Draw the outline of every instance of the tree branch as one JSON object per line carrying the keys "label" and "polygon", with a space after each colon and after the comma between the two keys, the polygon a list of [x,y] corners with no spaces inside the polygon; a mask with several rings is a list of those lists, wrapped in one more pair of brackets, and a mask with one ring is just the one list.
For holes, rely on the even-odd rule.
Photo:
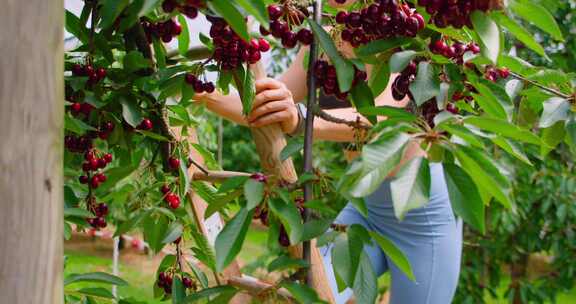
{"label": "tree branch", "polygon": [[537,87],[543,90],[562,98],[569,100],[573,98],[575,97],[567,94],[565,94],[557,90],[550,88],[532,80],[526,78],[518,74],[511,72],[510,75],[511,75],[515,78],[521,80]]}

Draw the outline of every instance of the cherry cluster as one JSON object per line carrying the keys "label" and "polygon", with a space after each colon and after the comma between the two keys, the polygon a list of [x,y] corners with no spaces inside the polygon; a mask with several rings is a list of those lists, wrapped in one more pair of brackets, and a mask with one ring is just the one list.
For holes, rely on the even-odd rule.
{"label": "cherry cluster", "polygon": [[187,84],[191,85],[196,93],[201,93],[205,92],[208,93],[212,93],[215,91],[215,87],[213,83],[211,82],[204,82],[195,75],[188,72],[185,76],[185,80]]}
{"label": "cherry cluster", "polygon": [[480,47],[476,43],[472,42],[466,45],[460,42],[455,42],[451,45],[447,44],[444,40],[440,39],[430,43],[429,48],[432,53],[444,56],[446,58],[455,60],[457,64],[463,64],[463,57],[464,53],[468,51],[474,54],[480,53]]}
{"label": "cherry cluster", "polygon": [[172,288],[173,278],[171,274],[166,272],[160,272],[158,276],[158,278],[157,283],[158,287],[162,288],[166,294],[171,294],[172,292]]}
{"label": "cherry cluster", "polygon": [[81,136],[70,135],[66,135],[64,139],[64,144],[66,148],[67,149],[71,152],[76,153],[82,153],[92,148],[93,146],[93,138],[87,135]]}
{"label": "cherry cluster", "polygon": [[87,219],[88,224],[94,228],[97,229],[102,228],[106,228],[107,224],[105,217],[108,215],[109,211],[108,205],[105,203],[100,203],[96,205],[91,205],[89,208],[91,212],[95,215],[95,217]]}
{"label": "cherry cluster", "polygon": [[170,208],[175,209],[177,209],[180,205],[180,197],[176,194],[172,192],[170,187],[167,185],[163,185],[160,189],[160,190],[164,195],[164,201],[168,204]]}
{"label": "cherry cluster", "polygon": [[299,42],[303,45],[309,45],[313,42],[314,38],[312,31],[306,28],[302,28],[296,32],[292,29],[297,26],[300,26],[310,13],[305,9],[294,6],[291,2],[286,2],[282,5],[269,5],[267,8],[270,19],[270,23],[269,25],[270,31],[261,26],[260,29],[260,33],[265,36],[271,34],[276,38],[281,39],[281,42],[284,47],[290,49],[295,47]]}
{"label": "cherry cluster", "polygon": [[[318,86],[322,87],[323,91],[325,95],[333,95],[341,100],[347,100],[349,92],[342,92],[339,87],[338,84],[336,69],[335,67],[324,60],[319,60],[315,62],[314,71],[314,75],[317,82]],[[367,73],[355,67],[355,73],[354,80],[352,86],[356,85],[360,81],[365,81],[367,78]]]}
{"label": "cherry cluster", "polygon": [[[95,189],[102,183],[106,181],[107,177],[101,172],[97,172],[101,169],[103,169],[112,162],[113,158],[112,153],[107,153],[100,156],[102,157],[97,157],[97,152],[91,149],[87,151],[84,155],[85,162],[82,165],[82,170],[88,175],[83,175],[79,177],[79,182],[82,184],[89,184],[90,188]],[[90,177],[90,172],[95,173]]]}
{"label": "cherry cluster", "polygon": [[106,140],[110,135],[114,129],[115,128],[115,124],[114,123],[110,121],[105,121],[107,122],[102,123],[99,129],[98,133],[98,137],[101,139]]}
{"label": "cherry cluster", "polygon": [[101,67],[99,68],[95,68],[90,64],[80,65],[82,64],[74,64],[72,67],[72,76],[88,77],[88,84],[95,84],[99,82],[105,78],[107,74],[107,70]]}
{"label": "cherry cluster", "polygon": [[252,64],[257,63],[261,58],[261,52],[267,52],[270,48],[269,42],[264,39],[251,39],[249,43],[240,38],[231,28],[223,18],[211,16],[206,16],[207,20],[211,23],[210,36],[213,40],[215,48],[213,55],[213,59],[218,62],[222,70],[232,70],[246,62]]}
{"label": "cherry cluster", "polygon": [[[159,287],[163,289],[166,294],[171,294],[172,292],[173,275],[171,273],[167,272],[160,272],[158,276],[157,285]],[[182,276],[182,280],[183,286],[187,289],[197,290],[196,282],[191,279],[190,277],[186,276]]]}
{"label": "cherry cluster", "polygon": [[448,1],[430,0],[418,0],[418,5],[426,7],[426,11],[431,15],[431,21],[439,28],[445,28],[452,25],[455,28],[460,28],[467,26],[472,29],[473,27],[471,20],[471,13],[476,10],[485,11],[483,12],[494,9],[498,9],[496,1],[486,0],[464,0],[456,1],[452,0]]}
{"label": "cherry cluster", "polygon": [[175,10],[177,10],[186,16],[191,19],[195,19],[198,15],[199,9],[205,8],[206,6],[205,0],[185,0],[183,4],[181,4],[176,0],[165,0],[162,4],[162,9],[167,13],[171,13]]}
{"label": "cherry cluster", "polygon": [[412,96],[409,90],[410,83],[415,80],[417,69],[417,61],[413,60],[404,69],[394,80],[392,86],[392,95],[395,100],[400,101],[404,99],[406,95]]}
{"label": "cherry cluster", "polygon": [[349,42],[353,47],[357,47],[368,42],[379,39],[386,39],[400,36],[415,37],[419,31],[425,27],[425,21],[423,17],[412,8],[405,4],[400,4],[395,0],[380,0],[373,4],[358,11],[346,12],[341,10],[336,16],[336,22],[345,26],[341,34],[342,40]]}
{"label": "cherry cluster", "polygon": [[484,77],[488,80],[494,82],[498,81],[500,79],[505,79],[509,77],[510,75],[510,70],[507,68],[496,68],[492,66],[487,66],[485,72]]}
{"label": "cherry cluster", "polygon": [[163,42],[168,43],[175,37],[179,35],[182,31],[182,26],[177,22],[171,19],[169,19],[163,22],[159,22],[155,23],[150,21],[145,20],[141,21],[142,26],[145,32],[148,42],[151,43],[153,37],[159,37]]}

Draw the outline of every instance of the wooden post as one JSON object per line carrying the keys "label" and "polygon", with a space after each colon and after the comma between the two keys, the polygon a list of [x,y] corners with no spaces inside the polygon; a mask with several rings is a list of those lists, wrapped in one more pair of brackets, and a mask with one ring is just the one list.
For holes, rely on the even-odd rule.
{"label": "wooden post", "polygon": [[46,303],[63,304],[63,114],[64,110],[63,55],[63,44],[64,12],[63,1],[30,0],[26,1],[8,0],[3,2],[0,14],[0,132],[0,227],[2,233],[0,240],[0,302],[13,304]]}
{"label": "wooden post", "polygon": [[[264,127],[251,129],[252,133],[264,172],[269,175],[272,175],[286,182],[293,183],[297,181],[298,177],[291,158],[282,162],[280,159],[280,153],[287,143],[283,132],[280,125],[277,124]],[[313,274],[313,280],[310,285],[318,294],[320,298],[330,303],[334,303],[333,295],[328,281],[319,249],[315,246],[315,242],[312,242],[310,261],[310,270]],[[256,80],[267,76],[260,62],[259,63],[250,67],[253,72]],[[301,257],[302,250],[299,248],[291,248],[289,251],[292,256]]]}

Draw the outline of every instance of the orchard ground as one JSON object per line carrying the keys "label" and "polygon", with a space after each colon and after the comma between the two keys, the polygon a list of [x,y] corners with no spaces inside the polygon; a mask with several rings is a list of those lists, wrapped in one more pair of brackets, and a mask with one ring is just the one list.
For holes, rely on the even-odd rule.
{"label": "orchard ground", "polygon": [[[129,282],[128,286],[118,286],[118,295],[123,298],[132,298],[143,303],[156,304],[167,303],[153,298],[150,282],[154,282],[155,272],[164,255],[149,256],[142,252],[132,249],[128,243],[127,248],[121,251],[119,265],[119,271],[122,278]],[[66,261],[65,274],[92,272],[97,271],[112,272],[112,239],[93,239],[87,236],[75,234],[71,240],[65,242],[65,249]],[[258,270],[267,265],[271,258],[253,253],[260,252],[265,252],[266,232],[259,227],[254,225],[249,231],[245,245],[239,256],[244,273],[266,279],[261,276],[266,272]],[[558,294],[557,304],[569,304],[576,303],[576,285],[570,292]],[[509,303],[504,297],[505,286],[509,283],[509,279],[505,279],[500,289],[499,294],[500,299],[494,299],[486,295],[485,300],[486,304]],[[388,288],[390,281],[389,275],[385,274],[379,280],[379,287],[381,295]],[[96,287],[94,283],[75,283],[75,288],[86,287]],[[100,287],[109,288],[108,284]],[[534,268],[539,268],[537,264]]]}

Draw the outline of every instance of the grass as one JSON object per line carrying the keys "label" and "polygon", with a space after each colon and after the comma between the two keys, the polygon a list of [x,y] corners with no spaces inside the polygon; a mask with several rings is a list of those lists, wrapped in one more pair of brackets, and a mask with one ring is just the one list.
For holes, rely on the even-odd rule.
{"label": "grass", "polygon": [[[120,286],[117,293],[124,299],[130,298],[138,302],[155,304],[162,303],[167,303],[153,299],[153,292],[152,285],[154,281],[154,277],[153,270],[144,271],[136,266],[121,263],[119,267],[120,275],[122,278],[129,282],[129,286]],[[247,236],[246,242],[238,257],[245,262],[244,272],[251,273],[255,272],[256,268],[266,266],[270,259],[266,255],[266,232],[258,229],[251,229]],[[66,262],[65,275],[76,273],[83,273],[99,271],[112,272],[112,263],[111,258],[104,258],[92,255],[85,252],[67,250],[65,254],[67,258]],[[576,303],[576,287],[568,292],[559,294],[557,300],[557,304],[569,304]],[[102,287],[110,289],[109,285],[105,285],[85,282],[78,282],[67,286],[65,290],[75,290],[86,287]],[[506,299],[502,298],[507,284],[505,279],[499,294],[502,299],[493,299],[487,295],[485,298],[485,303],[490,304],[508,303]],[[390,278],[389,274],[385,274],[379,280],[379,288],[382,292],[388,289],[390,282]]]}

